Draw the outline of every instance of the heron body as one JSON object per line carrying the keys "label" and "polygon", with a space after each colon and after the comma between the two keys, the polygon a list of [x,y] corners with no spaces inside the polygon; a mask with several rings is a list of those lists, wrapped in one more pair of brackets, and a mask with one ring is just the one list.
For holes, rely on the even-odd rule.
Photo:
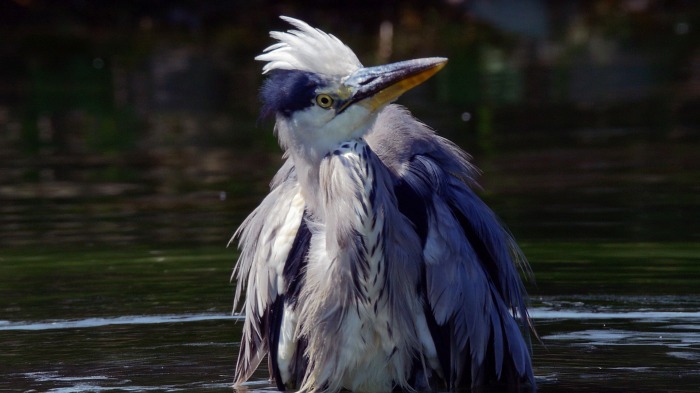
{"label": "heron body", "polygon": [[456,389],[495,384],[507,386],[534,385],[529,349],[521,330],[530,327],[526,306],[527,299],[517,267],[528,268],[515,242],[490,209],[472,191],[477,170],[469,163],[467,154],[412,117],[407,110],[391,103],[402,93],[424,81],[444,66],[446,58],[419,59],[375,67],[363,67],[353,52],[338,39],[295,19],[282,17],[297,29],[270,33],[278,42],[256,58],[267,62],[263,71],[269,75],[262,90],[263,115],[276,117],[276,132],[287,159],[272,181],[270,193],[236,231],[241,252],[234,274],[237,279],[236,304],[245,290],[245,319],[235,378],[237,385],[246,382],[266,355],[272,380],[280,390],[325,391],[370,391]]}

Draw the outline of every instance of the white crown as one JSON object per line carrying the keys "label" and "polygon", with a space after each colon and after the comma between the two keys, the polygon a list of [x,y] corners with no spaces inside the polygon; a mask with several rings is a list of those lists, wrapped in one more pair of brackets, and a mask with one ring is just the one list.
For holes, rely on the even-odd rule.
{"label": "white crown", "polygon": [[306,71],[331,76],[347,76],[363,66],[353,51],[334,36],[312,27],[300,20],[284,16],[279,17],[298,29],[285,32],[271,31],[270,36],[279,41],[265,49],[261,55],[257,56],[256,60],[269,62],[263,67],[263,73],[278,69]]}

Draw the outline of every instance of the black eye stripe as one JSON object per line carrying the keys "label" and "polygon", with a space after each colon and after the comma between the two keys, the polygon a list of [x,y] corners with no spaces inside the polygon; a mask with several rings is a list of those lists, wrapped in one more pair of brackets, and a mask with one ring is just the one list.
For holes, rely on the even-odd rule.
{"label": "black eye stripe", "polygon": [[318,76],[308,72],[293,70],[274,70],[263,84],[260,95],[263,105],[261,113],[261,117],[266,117],[278,113],[287,116],[291,116],[294,112],[299,111],[314,105],[317,89],[324,86],[324,82]]}

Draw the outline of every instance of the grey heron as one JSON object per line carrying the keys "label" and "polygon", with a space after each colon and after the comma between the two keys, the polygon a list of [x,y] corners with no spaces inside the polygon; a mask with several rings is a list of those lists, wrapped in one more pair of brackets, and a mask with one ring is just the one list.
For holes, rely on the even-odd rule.
{"label": "grey heron", "polygon": [[233,273],[237,283],[234,304],[240,303],[245,290],[243,334],[235,374],[236,385],[246,382],[267,355],[270,376],[279,390],[336,392],[342,389],[367,392],[400,390],[459,389],[493,385],[534,387],[529,341],[531,325],[527,310],[527,297],[518,267],[529,275],[529,267],[514,240],[490,208],[473,192],[477,171],[464,151],[414,118],[406,109],[392,103],[403,93],[429,78],[447,64],[446,58],[426,58],[364,68],[352,50],[335,37],[294,18],[281,17],[295,28],[285,32],[270,32],[276,42],[255,59],[266,62],[262,72],[268,75],[261,90],[262,116],[275,116],[275,130],[286,160],[272,180],[269,194],[241,225],[232,239],[239,239],[240,256]]}

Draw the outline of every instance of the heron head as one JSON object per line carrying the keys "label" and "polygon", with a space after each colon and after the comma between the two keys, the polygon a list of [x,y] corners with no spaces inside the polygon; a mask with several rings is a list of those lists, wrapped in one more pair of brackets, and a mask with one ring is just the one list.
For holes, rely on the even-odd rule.
{"label": "heron head", "polygon": [[300,146],[307,150],[311,149],[321,156],[334,149],[339,143],[362,136],[371,128],[378,112],[405,92],[423,82],[440,70],[446,63],[446,58],[429,58],[412,60],[372,67],[363,67],[353,52],[336,38],[295,19],[281,17],[299,29],[284,33],[272,31],[271,36],[280,40],[255,59],[268,61],[263,72],[269,74],[261,92],[263,104],[262,116],[275,115],[277,120],[277,133],[284,148]]}

